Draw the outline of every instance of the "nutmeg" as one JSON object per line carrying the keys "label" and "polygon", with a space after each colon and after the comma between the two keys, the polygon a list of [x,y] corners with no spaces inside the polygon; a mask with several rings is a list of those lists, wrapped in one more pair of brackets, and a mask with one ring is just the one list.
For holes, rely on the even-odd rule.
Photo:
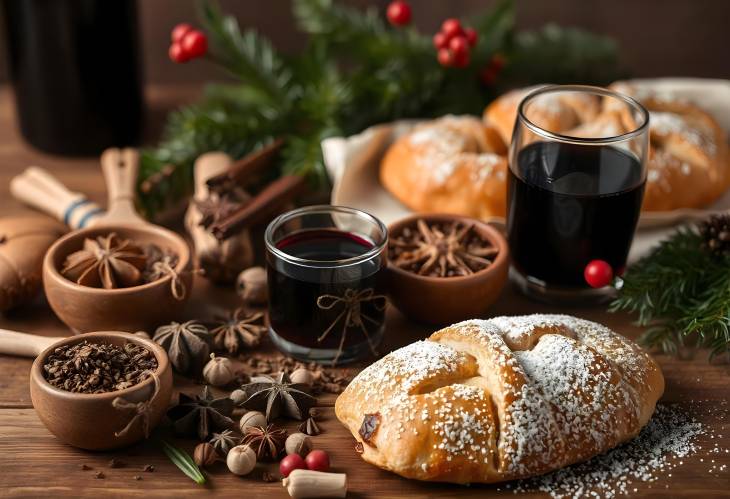
{"label": "nutmeg", "polygon": [[268,299],[267,277],[265,269],[259,266],[246,269],[239,274],[237,280],[237,292],[244,302],[248,303],[261,305],[266,303]]}
{"label": "nutmeg", "polygon": [[267,420],[264,414],[260,412],[256,411],[247,411],[241,418],[239,424],[240,429],[243,434],[247,433],[246,432],[247,428],[256,426],[265,427],[267,426]]}
{"label": "nutmeg", "polygon": [[314,384],[315,376],[313,372],[305,368],[298,368],[292,372],[290,378],[292,383],[298,384],[302,384],[306,385],[310,387]]}
{"label": "nutmeg", "polygon": [[215,386],[225,386],[233,380],[235,376],[232,363],[229,358],[221,357],[216,357],[215,354],[211,354],[210,359],[203,369],[203,377],[208,384]]}
{"label": "nutmeg", "polygon": [[310,437],[302,433],[292,433],[287,439],[285,443],[286,455],[297,454],[304,458],[312,449],[312,443]]}
{"label": "nutmeg", "polygon": [[195,448],[193,457],[196,464],[201,467],[206,467],[210,466],[216,462],[218,458],[217,454],[213,446],[208,442],[198,444]]}
{"label": "nutmeg", "polygon": [[240,445],[232,448],[229,452],[226,459],[226,464],[231,472],[237,475],[247,475],[253,470],[256,464],[256,454],[248,445]]}

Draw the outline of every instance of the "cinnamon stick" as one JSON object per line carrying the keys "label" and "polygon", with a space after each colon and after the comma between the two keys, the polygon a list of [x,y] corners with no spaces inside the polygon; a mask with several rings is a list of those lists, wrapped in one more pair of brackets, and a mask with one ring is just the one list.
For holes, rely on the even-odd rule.
{"label": "cinnamon stick", "polygon": [[249,202],[227,217],[210,226],[208,230],[219,240],[229,237],[238,230],[244,227],[255,225],[262,222],[272,215],[279,209],[292,200],[303,191],[306,185],[304,178],[298,175],[285,175],[270,183]]}
{"label": "cinnamon stick", "polygon": [[244,186],[245,184],[254,174],[259,172],[272,163],[276,158],[284,143],[283,139],[279,138],[255,151],[248,154],[239,160],[233,163],[226,171],[207,180],[208,188],[212,191],[219,191],[226,188],[227,185],[236,184]]}

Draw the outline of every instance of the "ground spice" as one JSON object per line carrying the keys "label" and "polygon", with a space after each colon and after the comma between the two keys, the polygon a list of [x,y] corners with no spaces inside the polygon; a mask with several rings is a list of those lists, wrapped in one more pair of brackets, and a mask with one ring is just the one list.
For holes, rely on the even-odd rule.
{"label": "ground spice", "polygon": [[133,343],[128,343],[122,346],[112,344],[83,342],[73,345],[65,345],[57,348],[50,354],[43,367],[46,380],[55,387],[75,393],[103,393],[126,389],[147,379],[157,368],[157,361],[153,353],[141,346]]}

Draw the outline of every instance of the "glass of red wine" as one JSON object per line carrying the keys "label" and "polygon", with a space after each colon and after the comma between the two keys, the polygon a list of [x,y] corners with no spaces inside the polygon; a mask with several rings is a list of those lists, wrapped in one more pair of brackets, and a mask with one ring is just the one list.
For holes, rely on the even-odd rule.
{"label": "glass of red wine", "polygon": [[270,223],[265,234],[268,284],[269,288],[269,333],[274,344],[283,352],[302,361],[338,364],[350,362],[376,352],[383,335],[386,303],[384,284],[384,271],[387,261],[387,228],[380,220],[360,210],[339,206],[322,205],[300,208],[283,214]]}
{"label": "glass of red wine", "polygon": [[519,106],[509,154],[507,230],[512,260],[511,279],[529,297],[552,303],[594,303],[604,301],[613,295],[612,279],[623,272],[639,217],[646,179],[649,114],[641,105],[629,97],[599,87],[554,85],[539,88],[525,97]]}

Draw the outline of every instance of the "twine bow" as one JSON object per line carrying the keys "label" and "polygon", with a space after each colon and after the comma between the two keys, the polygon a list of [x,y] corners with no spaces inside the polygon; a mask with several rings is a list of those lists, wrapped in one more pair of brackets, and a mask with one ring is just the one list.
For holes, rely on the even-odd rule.
{"label": "twine bow", "polygon": [[153,379],[154,383],[154,390],[152,396],[146,401],[134,403],[120,397],[116,397],[112,402],[112,406],[116,409],[122,411],[133,411],[134,414],[126,426],[118,432],[114,433],[116,437],[124,437],[138,420],[142,422],[143,431],[145,438],[149,438],[150,430],[150,417],[152,410],[152,404],[159,394],[161,384],[158,376],[155,372],[147,371]]}
{"label": "twine bow", "polygon": [[372,353],[378,355],[369,335],[365,320],[377,326],[382,323],[362,312],[361,304],[373,301],[374,308],[378,311],[384,311],[386,304],[386,295],[376,294],[372,288],[368,288],[358,291],[348,288],[342,296],[327,294],[322,295],[317,298],[317,307],[323,310],[329,310],[341,304],[343,308],[326,330],[317,338],[318,343],[323,341],[336,326],[344,316],[342,332],[338,350],[332,364],[336,364],[343,350],[348,328],[359,327],[366,339]]}
{"label": "twine bow", "polygon": [[152,264],[151,274],[160,277],[171,276],[171,294],[176,300],[181,301],[185,298],[187,291],[185,284],[180,275],[170,263],[170,258],[164,258],[164,259],[157,261]]}

